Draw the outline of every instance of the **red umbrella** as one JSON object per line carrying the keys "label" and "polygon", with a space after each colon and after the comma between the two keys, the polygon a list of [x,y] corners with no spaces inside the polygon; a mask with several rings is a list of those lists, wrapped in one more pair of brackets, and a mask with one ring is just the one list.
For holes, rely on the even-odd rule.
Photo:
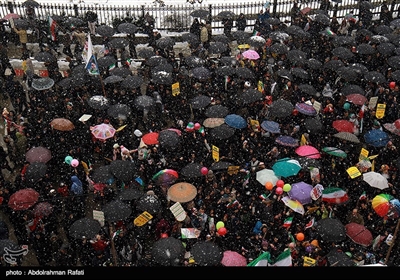
{"label": "red umbrella", "polygon": [[46,163],[52,158],[51,151],[48,149],[44,147],[38,146],[39,147],[34,147],[27,151],[25,155],[26,159],[29,163],[38,162]]}
{"label": "red umbrella", "polygon": [[239,266],[247,266],[247,261],[245,257],[235,251],[227,250],[229,251],[224,251],[222,261],[221,259],[221,264],[224,266],[228,267]]}
{"label": "red umbrella", "polygon": [[346,99],[356,105],[360,105],[361,106],[365,104],[367,100],[367,98],[363,95],[358,93],[354,93],[346,96]]}
{"label": "red umbrella", "polygon": [[333,120],[332,127],[334,128],[339,132],[346,132],[353,133],[354,131],[354,124],[348,120],[335,120],[334,122]]}
{"label": "red umbrella", "polygon": [[372,244],[373,238],[372,233],[363,225],[356,223],[350,223],[346,225],[345,226],[346,234],[351,240],[357,244],[367,247],[368,246]]}
{"label": "red umbrella", "polygon": [[142,136],[142,141],[147,145],[154,145],[159,144],[158,139],[159,133],[157,132],[151,132]]}
{"label": "red umbrella", "polygon": [[34,189],[30,188],[27,188],[17,191],[11,195],[8,204],[8,206],[14,210],[24,210],[28,209],[36,203],[39,197],[39,193],[34,190]]}

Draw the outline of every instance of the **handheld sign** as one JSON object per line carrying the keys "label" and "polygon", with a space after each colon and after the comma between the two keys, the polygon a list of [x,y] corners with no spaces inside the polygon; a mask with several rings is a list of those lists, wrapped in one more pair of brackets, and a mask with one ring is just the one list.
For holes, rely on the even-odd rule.
{"label": "handheld sign", "polygon": [[169,208],[170,210],[173,214],[177,221],[184,221],[186,217],[186,213],[184,209],[179,202],[177,202],[174,204]]}
{"label": "handheld sign", "polygon": [[346,170],[351,179],[353,179],[361,175],[361,173],[357,167],[353,166],[351,167]]}
{"label": "handheld sign", "polygon": [[142,226],[147,223],[147,222],[153,218],[153,216],[149,213],[146,211],[145,211],[139,215],[139,216],[135,218],[134,223],[135,226]]}
{"label": "handheld sign", "polygon": [[376,114],[375,115],[377,119],[379,119],[383,118],[385,114],[386,104],[378,103],[377,106],[376,110]]}
{"label": "handheld sign", "polygon": [[216,163],[217,162],[219,161],[219,148],[217,146],[213,145],[212,146],[212,157]]}
{"label": "handheld sign", "polygon": [[102,211],[97,210],[93,210],[93,219],[98,220],[101,226],[104,226],[105,219],[104,216],[104,212]]}

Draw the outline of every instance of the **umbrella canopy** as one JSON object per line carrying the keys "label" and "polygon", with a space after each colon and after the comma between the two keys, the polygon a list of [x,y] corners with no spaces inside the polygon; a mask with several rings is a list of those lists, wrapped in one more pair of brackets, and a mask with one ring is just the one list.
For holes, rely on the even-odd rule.
{"label": "umbrella canopy", "polygon": [[157,214],[161,209],[162,207],[161,203],[156,196],[152,195],[145,194],[139,198],[136,202],[136,208],[142,211],[146,211],[153,215]]}
{"label": "umbrella canopy", "polygon": [[225,116],[229,114],[229,110],[227,106],[221,105],[217,104],[219,105],[213,105],[207,108],[205,112],[205,115],[210,118],[225,118]]}
{"label": "umbrella canopy", "polygon": [[203,176],[201,172],[202,167],[204,166],[199,163],[195,162],[192,162],[188,164],[181,169],[180,174],[186,177],[191,178],[199,177]]}
{"label": "umbrella canopy", "polygon": [[357,137],[357,136],[352,133],[348,132],[339,132],[333,135],[333,136],[340,139],[351,142],[356,143],[360,143],[360,141]]}
{"label": "umbrella canopy", "polygon": [[292,75],[300,79],[307,80],[309,80],[311,76],[310,75],[307,71],[300,67],[295,67],[291,69],[291,71]]}
{"label": "umbrella canopy", "polygon": [[326,218],[318,221],[316,225],[316,229],[322,240],[326,242],[338,242],[343,241],[346,237],[346,233],[345,228],[341,221],[339,219],[333,218]]}
{"label": "umbrella canopy", "polygon": [[130,161],[126,160],[115,160],[110,163],[110,172],[118,179],[126,183],[127,183],[133,180],[134,178],[136,167],[134,163]]}
{"label": "umbrella canopy", "polygon": [[237,95],[238,99],[239,100],[241,104],[250,104],[254,102],[259,101],[263,99],[263,95],[259,90],[253,89],[248,89],[244,91],[244,92]]}
{"label": "umbrella canopy", "polygon": [[337,47],[332,50],[332,54],[337,57],[341,59],[345,59],[346,60],[351,59],[354,55],[349,48],[340,46],[341,47]]}
{"label": "umbrella canopy", "polygon": [[111,39],[109,42],[109,46],[112,48],[120,49],[124,49],[125,47],[129,45],[129,41],[126,39],[122,37],[118,37]]}
{"label": "umbrella canopy", "polygon": [[173,83],[173,78],[172,73],[164,71],[158,71],[156,72],[152,72],[152,81],[157,84],[170,85]]}
{"label": "umbrella canopy", "polygon": [[91,175],[91,179],[96,183],[104,183],[102,184],[108,183],[112,178],[113,180],[114,176],[111,172],[110,167],[110,165],[103,165],[105,166],[100,166],[96,168],[93,170],[93,174]]}
{"label": "umbrella canopy", "polygon": [[222,11],[217,14],[217,17],[220,19],[232,19],[235,15],[235,13],[231,11],[227,10],[223,11]]}
{"label": "umbrella canopy", "polygon": [[396,46],[393,44],[389,42],[386,42],[379,44],[377,47],[378,52],[383,55],[388,56],[392,55],[394,53]]}
{"label": "umbrella canopy", "polygon": [[159,144],[158,138],[159,134],[158,132],[150,132],[148,133],[143,135],[141,140],[147,145],[154,145]]}
{"label": "umbrella canopy", "polygon": [[347,157],[347,153],[340,149],[336,147],[325,147],[321,149],[326,153],[334,156],[346,158]]}
{"label": "umbrella canopy", "polygon": [[182,42],[186,42],[191,45],[195,45],[200,43],[200,39],[198,35],[188,32],[190,33],[183,33],[181,36],[181,38]]}
{"label": "umbrella canopy", "polygon": [[27,20],[19,18],[13,20],[14,24],[15,27],[19,29],[23,29],[25,30],[29,28],[30,26],[30,25]]}
{"label": "umbrella canopy", "polygon": [[85,238],[90,239],[94,238],[100,231],[101,229],[101,225],[99,221],[95,219],[86,217],[84,217],[73,222],[71,226],[69,228],[69,235],[76,239],[81,239]]}
{"label": "umbrella canopy", "polygon": [[52,157],[51,151],[50,150],[46,148],[41,146],[36,146],[38,147],[33,147],[29,150],[26,152],[25,157],[26,161],[27,161],[30,163],[38,162],[47,163]]}
{"label": "umbrella canopy", "polygon": [[270,49],[271,53],[282,54],[286,54],[288,51],[288,46],[284,44],[280,43],[275,43],[271,45]]}
{"label": "umbrella canopy", "polygon": [[240,129],[247,127],[247,121],[242,116],[235,114],[230,114],[226,116],[224,120],[227,125],[233,128]]}
{"label": "umbrella canopy", "polygon": [[261,123],[261,128],[269,132],[274,133],[281,133],[280,131],[280,127],[279,123],[273,121],[265,120]]}
{"label": "umbrella canopy", "polygon": [[38,192],[31,188],[27,188],[16,191],[10,197],[8,202],[8,206],[14,210],[24,210],[28,209],[34,205],[35,205],[38,200],[39,196]]}
{"label": "umbrella canopy", "polygon": [[100,25],[96,27],[96,33],[100,35],[100,36],[107,37],[111,37],[116,33],[113,27],[106,25]]}
{"label": "umbrella canopy", "polygon": [[175,149],[179,146],[180,142],[180,138],[179,134],[174,131],[170,130],[163,130],[159,132],[158,141],[161,146],[162,147],[168,149]]}
{"label": "umbrella canopy", "polygon": [[227,50],[228,47],[226,43],[220,42],[210,42],[210,44],[207,50],[209,54],[219,54]]}
{"label": "umbrella canopy", "polygon": [[193,68],[200,67],[204,66],[206,61],[203,59],[197,56],[191,55],[193,56],[186,57],[184,61],[188,67]]}
{"label": "umbrella canopy", "polygon": [[247,258],[235,251],[228,250],[223,252],[223,257],[221,261],[221,264],[226,267],[243,267],[247,266]]}
{"label": "umbrella canopy", "polygon": [[290,198],[290,199],[299,201],[302,205],[304,205],[312,202],[312,199],[310,194],[313,188],[313,186],[302,181],[303,182],[298,182],[291,185],[291,190],[287,193]]}
{"label": "umbrella canopy", "polygon": [[73,123],[69,120],[65,118],[54,118],[50,123],[51,127],[54,129],[61,131],[70,131],[74,129],[75,127]]}
{"label": "umbrella canopy", "polygon": [[356,94],[356,93],[358,94],[365,95],[365,91],[360,86],[352,84],[350,84],[342,88],[341,92],[345,95]]}
{"label": "umbrella canopy", "polygon": [[294,108],[293,104],[292,103],[288,101],[283,99],[278,99],[280,100],[273,101],[269,109],[270,114],[274,117],[281,118],[287,117],[291,115]]}
{"label": "umbrella canopy", "polygon": [[245,79],[251,79],[255,78],[255,75],[251,69],[243,67],[237,67],[235,73],[236,76]]}
{"label": "umbrella canopy", "polygon": [[288,50],[287,57],[292,64],[300,63],[301,64],[305,64],[308,59],[306,53],[300,50],[296,49],[293,49],[289,51]]}
{"label": "umbrella canopy", "polygon": [[179,177],[178,172],[172,169],[164,169],[157,172],[157,173],[153,175],[152,179],[155,183],[157,185],[169,185],[175,182],[178,178]]}
{"label": "umbrella canopy", "polygon": [[357,51],[358,54],[365,55],[370,55],[375,53],[376,52],[376,48],[375,48],[371,45],[367,43],[361,43],[356,47]]}
{"label": "umbrella canopy", "polygon": [[119,103],[109,106],[109,107],[107,110],[107,114],[111,117],[115,118],[119,118],[126,119],[131,113],[131,109],[128,105]]}
{"label": "umbrella canopy", "polygon": [[229,166],[233,166],[233,164],[229,162],[225,161],[220,161],[212,163],[209,169],[214,171],[223,170],[227,170]]}
{"label": "umbrella canopy", "polygon": [[260,58],[260,56],[257,51],[250,49],[248,50],[243,52],[242,55],[245,58],[251,60],[256,60]]}
{"label": "umbrella canopy", "polygon": [[345,66],[343,62],[339,60],[330,60],[326,62],[325,62],[323,66],[324,69],[330,70],[334,71],[339,68]]}
{"label": "umbrella canopy", "polygon": [[232,35],[235,40],[236,39],[239,44],[241,44],[247,41],[252,35],[253,34],[245,31],[237,30],[238,31],[232,32]]}
{"label": "umbrella canopy", "polygon": [[102,57],[98,59],[97,60],[98,67],[101,69],[108,69],[111,65],[116,64],[117,60],[114,57],[114,56],[107,55],[107,56]]}
{"label": "umbrella canopy", "polygon": [[322,62],[314,58],[311,58],[307,60],[306,65],[307,65],[309,69],[316,70],[318,70],[322,68],[323,64]]}
{"label": "umbrella canopy", "polygon": [[336,129],[339,132],[346,132],[353,133],[354,131],[354,123],[349,121],[350,120],[336,120],[332,122],[332,127]]}
{"label": "umbrella canopy", "polygon": [[225,44],[229,44],[231,41],[229,37],[227,35],[223,34],[218,34],[214,36],[213,36],[212,40],[216,42],[221,42]]}
{"label": "umbrella canopy", "polygon": [[386,129],[392,133],[400,136],[400,129],[396,127],[397,126],[393,123],[386,123],[382,126]]}
{"label": "umbrella canopy", "polygon": [[363,225],[356,223],[350,223],[345,225],[346,235],[354,242],[365,247],[371,245],[373,241],[373,237],[371,232]]}
{"label": "umbrella canopy", "polygon": [[375,188],[377,188],[381,190],[388,188],[389,188],[388,182],[386,178],[380,173],[372,171],[364,173],[363,174],[363,180],[369,184],[371,186]]}
{"label": "umbrella canopy", "polygon": [[296,200],[291,199],[287,196],[283,196],[281,200],[285,205],[294,211],[302,215],[305,213],[303,204]]}
{"label": "umbrella canopy", "polygon": [[178,266],[183,259],[186,252],[181,240],[177,239],[173,237],[169,237],[165,238],[161,238],[155,242],[154,242],[153,246],[151,250],[151,255],[154,262],[160,265],[165,266]]}
{"label": "umbrella canopy", "polygon": [[126,219],[131,215],[132,211],[130,205],[129,205],[125,203],[120,200],[114,200],[110,202],[109,202],[105,205],[104,206],[102,210],[104,213],[105,220],[110,222],[114,222],[121,221]]}
{"label": "umbrella canopy", "polygon": [[146,95],[140,95],[136,97],[135,96],[134,102],[135,106],[140,109],[146,109],[151,107],[155,105],[155,100],[153,97]]}
{"label": "umbrella canopy", "polygon": [[390,209],[390,202],[393,198],[394,197],[388,194],[382,193],[380,194],[375,196],[372,200],[372,207],[377,214],[381,217],[383,217],[387,215]]}
{"label": "umbrella canopy", "polygon": [[124,78],[120,76],[115,75],[111,75],[107,77],[103,80],[104,84],[113,84],[121,82],[125,79]]}
{"label": "umbrella canopy", "polygon": [[[197,67],[192,69],[191,71],[194,78],[201,80],[203,80],[207,79],[211,77],[211,72],[206,67],[200,66],[202,67]],[[211,104],[211,101],[210,102]]]}
{"label": "umbrella canopy", "polygon": [[171,37],[162,37],[157,40],[156,41],[156,45],[160,48],[162,49],[173,48],[174,44],[175,44],[175,40]]}
{"label": "umbrella canopy", "polygon": [[193,185],[187,182],[180,182],[172,185],[168,188],[167,195],[168,200],[170,200],[176,202],[185,203],[191,201],[196,197],[197,193],[197,188]]}
{"label": "umbrella canopy", "polygon": [[308,145],[302,145],[295,149],[296,154],[297,154],[304,157],[316,159],[320,158],[321,156],[319,152],[315,147]]}
{"label": "umbrella canopy", "polygon": [[147,59],[146,60],[146,65],[153,67],[163,64],[167,64],[168,63],[167,59],[163,57],[158,55],[153,55],[155,56],[152,56]]}
{"label": "umbrella canopy", "polygon": [[15,13],[10,13],[8,14],[7,14],[2,18],[3,20],[16,19],[20,18],[20,15],[19,15]]}
{"label": "umbrella canopy", "polygon": [[354,94],[350,94],[346,96],[347,101],[351,102],[356,105],[362,106],[363,105],[367,102],[367,98],[360,94],[356,93]]}
{"label": "umbrella canopy", "polygon": [[225,123],[225,119],[223,118],[206,118],[203,122],[203,126],[209,128],[214,128],[221,125],[221,124]]}
{"label": "umbrella canopy", "polygon": [[41,91],[42,90],[50,89],[54,84],[54,80],[50,78],[46,77],[42,78],[34,79],[32,81],[32,87],[37,90]]}
{"label": "umbrella canopy", "polygon": [[43,201],[45,202],[40,202],[35,205],[32,211],[36,218],[37,217],[46,217],[50,215],[53,211],[53,205],[48,202],[47,202]]}
{"label": "umbrella canopy", "polygon": [[26,170],[25,175],[26,180],[33,182],[35,182],[39,180],[46,175],[47,171],[47,166],[45,163],[41,162],[34,162],[30,164],[29,164]]}
{"label": "umbrella canopy", "polygon": [[91,108],[99,110],[104,110],[108,108],[109,108],[110,104],[109,99],[102,95],[94,95],[90,97],[88,101],[88,104]]}
{"label": "umbrella canopy", "polygon": [[297,175],[300,170],[301,170],[301,166],[300,163],[296,160],[291,159],[287,158],[277,160],[272,167],[272,168],[276,176],[281,176],[286,178],[292,176]]}
{"label": "umbrella canopy", "polygon": [[210,132],[210,136],[214,138],[217,138],[223,140],[229,138],[234,135],[235,131],[235,128],[231,127],[225,123],[221,125],[211,129]]}
{"label": "umbrella canopy", "polygon": [[110,75],[115,76],[119,76],[125,79],[127,77],[131,75],[132,73],[132,72],[129,68],[123,67],[119,68],[119,67],[117,68],[113,68],[115,69],[110,70]]}
{"label": "umbrella canopy", "polygon": [[334,248],[327,254],[327,258],[330,264],[330,266],[341,267],[345,267],[354,266],[356,265],[354,261],[343,251],[339,251],[338,249]]}
{"label": "umbrella canopy", "polygon": [[304,123],[305,127],[309,133],[317,133],[323,130],[324,127],[322,123],[319,118],[315,117],[317,118],[309,118],[305,119]]}
{"label": "umbrella canopy", "polygon": [[261,36],[254,35],[256,36],[251,36],[247,41],[249,45],[253,46],[255,48],[263,47],[266,43],[266,39]]}
{"label": "umbrella canopy", "polygon": [[142,85],[143,81],[144,81],[142,76],[134,75],[130,75],[126,77],[125,77],[121,84],[121,87],[127,89],[131,89],[138,88]]}
{"label": "umbrella canopy", "polygon": [[112,125],[104,123],[101,123],[90,128],[91,134],[97,139],[105,140],[113,137],[116,131],[114,127]]}
{"label": "umbrella canopy", "polygon": [[382,147],[386,146],[390,139],[387,133],[379,129],[373,129],[364,134],[364,139],[366,143],[375,147]]}
{"label": "umbrella canopy", "polygon": [[339,77],[347,81],[348,82],[352,82],[357,80],[363,75],[359,75],[355,69],[347,66],[343,66],[336,69],[336,73],[338,76]]}
{"label": "umbrella canopy", "polygon": [[189,100],[189,102],[191,105],[193,109],[200,109],[204,108],[210,104],[212,102],[210,97],[205,95],[198,95],[200,96],[193,97],[193,98]]}
{"label": "umbrella canopy", "polygon": [[125,201],[137,200],[138,199],[145,194],[144,192],[138,189],[134,188],[127,188],[125,189],[124,189],[118,194],[116,198]]}
{"label": "umbrella canopy", "polygon": [[317,111],[316,110],[312,105],[305,103],[296,103],[295,106],[296,110],[301,113],[309,116],[313,116],[317,115]]}
{"label": "umbrella canopy", "polygon": [[190,16],[197,18],[207,19],[210,15],[209,11],[204,9],[195,9],[197,10],[193,10],[190,14]]}
{"label": "umbrella canopy", "polygon": [[277,176],[276,176],[274,171],[270,169],[266,169],[266,168],[256,172],[256,180],[264,186],[267,182],[271,182],[275,187],[277,181],[281,178]]}
{"label": "umbrella canopy", "polygon": [[45,51],[41,51],[43,52],[39,52],[34,56],[35,60],[42,62],[48,62],[57,61],[57,57],[55,57],[52,53]]}
{"label": "umbrella canopy", "polygon": [[369,71],[368,73],[364,74],[364,79],[369,82],[376,83],[385,83],[386,81],[386,80],[385,76],[381,73],[377,71]]}
{"label": "umbrella canopy", "polygon": [[[117,30],[122,33],[130,34],[134,34],[138,31],[139,27],[132,23],[122,23],[118,25]],[[97,29],[96,30],[97,32]]]}
{"label": "umbrella canopy", "polygon": [[75,27],[83,27],[86,23],[85,21],[77,17],[68,17],[63,23],[64,26],[70,27],[74,26]]}
{"label": "umbrella canopy", "polygon": [[275,140],[275,142],[279,144],[284,146],[295,147],[299,146],[299,141],[296,139],[290,136],[284,135],[280,136],[278,136]]}
{"label": "umbrella canopy", "polygon": [[197,265],[202,266],[215,266],[221,262],[223,258],[223,253],[219,247],[215,244],[213,242],[197,241],[192,247],[190,251],[190,252],[194,259]]}
{"label": "umbrella canopy", "polygon": [[299,90],[300,89],[302,93],[304,93],[308,95],[315,96],[317,95],[317,91],[314,86],[307,84],[300,84],[299,86]]}

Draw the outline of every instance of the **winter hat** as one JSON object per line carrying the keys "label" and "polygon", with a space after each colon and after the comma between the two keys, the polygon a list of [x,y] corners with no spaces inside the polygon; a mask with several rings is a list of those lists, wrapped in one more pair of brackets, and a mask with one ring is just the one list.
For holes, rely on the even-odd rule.
{"label": "winter hat", "polygon": [[247,80],[244,84],[245,87],[250,87],[251,85],[252,84],[248,81]]}
{"label": "winter hat", "polygon": [[141,131],[137,129],[134,131],[134,135],[137,137],[141,137],[143,135]]}

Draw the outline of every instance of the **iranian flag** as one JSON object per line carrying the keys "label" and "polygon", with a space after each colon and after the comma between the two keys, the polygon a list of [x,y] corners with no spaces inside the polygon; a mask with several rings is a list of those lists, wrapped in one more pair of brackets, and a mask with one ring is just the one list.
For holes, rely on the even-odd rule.
{"label": "iranian flag", "polygon": [[278,256],[272,266],[281,266],[279,267],[286,266],[292,266],[292,260],[290,248],[289,250],[288,248]]}
{"label": "iranian flag", "polygon": [[364,192],[360,195],[359,200],[366,200],[367,199],[366,192],[367,191],[362,191]]}
{"label": "iranian flag", "polygon": [[339,188],[327,188],[323,190],[322,195],[322,201],[332,204],[340,204],[345,202],[348,201],[349,198],[346,192],[343,190]]}
{"label": "iranian flag", "polygon": [[291,225],[293,221],[293,217],[289,217],[285,219],[284,222],[283,227],[289,228]]}
{"label": "iranian flag", "polygon": [[51,18],[53,17],[48,17],[49,25],[49,29],[51,36],[52,41],[56,41],[56,25],[57,25],[56,21]]}
{"label": "iranian flag", "polygon": [[269,252],[264,252],[261,254],[255,259],[246,265],[249,267],[262,266],[269,266],[271,262],[270,257],[271,257]]}
{"label": "iranian flag", "polygon": [[305,225],[305,229],[312,228],[310,227],[314,226],[315,222],[315,218],[314,217]]}

